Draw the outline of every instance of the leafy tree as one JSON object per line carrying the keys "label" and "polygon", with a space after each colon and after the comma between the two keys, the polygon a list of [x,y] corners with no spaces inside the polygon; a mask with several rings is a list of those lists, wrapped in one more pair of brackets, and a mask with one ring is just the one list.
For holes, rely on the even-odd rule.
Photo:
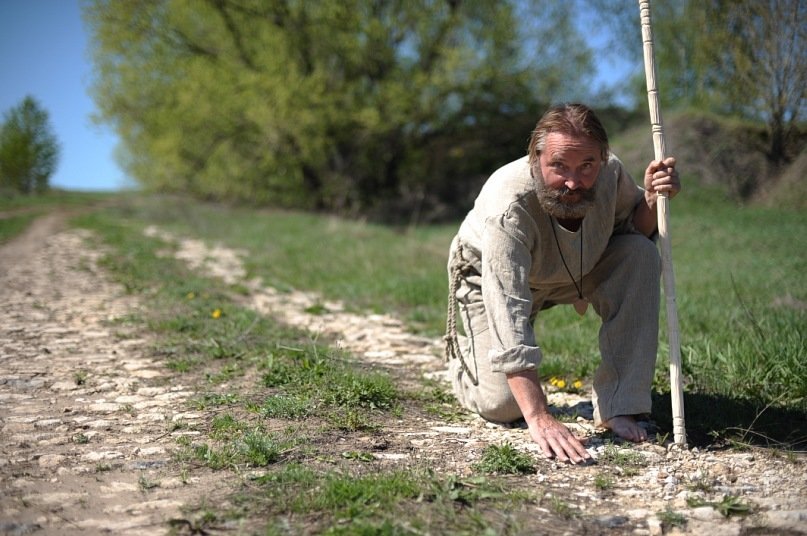
{"label": "leafy tree", "polygon": [[5,115],[0,131],[0,187],[5,187],[25,193],[42,192],[48,188],[48,181],[55,170],[59,159],[59,144],[51,129],[47,113],[33,97],[27,95],[19,105],[9,110]]}
{"label": "leafy tree", "polygon": [[94,89],[100,120],[111,123],[122,138],[127,171],[144,185],[162,190],[190,192],[202,197],[238,199],[356,214],[437,213],[441,207],[455,205],[472,180],[525,151],[527,133],[548,101],[580,97],[590,70],[590,55],[572,26],[571,8],[564,2],[453,0],[351,0],[307,2],[296,0],[93,0],[85,6],[85,18],[92,31],[96,74]]}
{"label": "leafy tree", "polygon": [[[764,123],[768,133],[767,157],[774,169],[794,156],[794,135],[807,110],[804,99],[807,94],[807,2],[803,0],[683,0],[679,2],[651,2],[661,100],[668,107],[687,107],[718,112]],[[600,13],[618,36],[612,44],[638,63],[642,62],[638,4],[632,1],[584,0]],[[633,82],[638,102],[645,102],[644,78],[640,76]]]}
{"label": "leafy tree", "polygon": [[727,109],[749,118],[762,120],[767,124],[769,141],[768,156],[776,168],[793,157],[788,149],[800,120],[804,119],[807,106],[807,0],[746,0],[740,1],[714,0],[704,4],[705,19],[720,21],[714,31],[705,32],[704,41],[714,55],[714,67],[705,76],[709,94],[727,102]]}

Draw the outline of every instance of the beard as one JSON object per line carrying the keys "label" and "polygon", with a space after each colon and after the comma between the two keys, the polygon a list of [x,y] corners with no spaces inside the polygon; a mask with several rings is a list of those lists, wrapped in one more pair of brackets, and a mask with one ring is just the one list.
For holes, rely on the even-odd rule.
{"label": "beard", "polygon": [[[536,178],[536,192],[539,203],[546,212],[557,219],[580,219],[584,218],[590,208],[594,205],[596,198],[596,182],[590,189],[585,189],[571,190],[564,186],[558,189],[548,188],[545,184],[543,178],[539,173]],[[565,197],[573,193],[579,196],[577,200],[572,200]]]}

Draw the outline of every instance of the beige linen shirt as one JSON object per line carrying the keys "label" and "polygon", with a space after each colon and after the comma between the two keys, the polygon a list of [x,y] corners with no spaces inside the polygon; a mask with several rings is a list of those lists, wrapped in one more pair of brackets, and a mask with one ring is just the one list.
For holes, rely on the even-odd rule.
{"label": "beige linen shirt", "polygon": [[[580,274],[591,272],[605,250],[612,235],[635,232],[632,221],[633,210],[643,197],[644,190],[635,183],[616,156],[612,155],[602,167],[596,181],[596,200],[577,232],[571,232],[562,227],[542,209],[539,203],[527,156],[503,166],[488,179],[459,230],[455,242],[462,247],[462,256],[478,273],[466,276],[468,283],[480,286],[490,329],[491,348],[488,356],[493,372],[510,373],[537,367],[542,357],[532,325],[535,315],[542,305],[540,296],[555,288],[573,285],[569,272],[579,284]],[[582,268],[580,261],[581,240],[583,251]],[[563,266],[564,259],[569,271]]]}

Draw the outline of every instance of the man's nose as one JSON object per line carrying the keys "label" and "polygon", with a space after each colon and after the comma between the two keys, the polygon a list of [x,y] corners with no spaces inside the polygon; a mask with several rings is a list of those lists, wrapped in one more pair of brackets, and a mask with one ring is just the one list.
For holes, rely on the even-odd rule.
{"label": "man's nose", "polygon": [[566,178],[564,185],[570,190],[576,190],[582,186],[582,182],[576,173],[570,173]]}

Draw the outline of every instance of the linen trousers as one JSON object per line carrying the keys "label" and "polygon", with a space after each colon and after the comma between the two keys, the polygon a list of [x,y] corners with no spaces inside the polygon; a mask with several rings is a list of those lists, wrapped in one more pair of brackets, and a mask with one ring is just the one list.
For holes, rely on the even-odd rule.
{"label": "linen trousers", "polygon": [[[658,342],[660,257],[654,242],[640,234],[614,235],[595,267],[583,277],[583,295],[602,320],[599,335],[600,363],[594,376],[592,397],[595,423],[599,425],[615,416],[647,414],[651,411],[651,385],[654,373]],[[455,396],[462,405],[491,421],[506,423],[522,418],[521,411],[510,390],[505,373],[491,371],[488,315],[482,298],[480,274],[463,274],[456,296],[465,336],[461,344],[462,353],[466,364],[478,381],[476,386],[457,358],[449,362],[449,374]],[[560,304],[571,304],[578,298],[577,289],[570,281],[569,285],[532,291],[532,320],[541,310]]]}

